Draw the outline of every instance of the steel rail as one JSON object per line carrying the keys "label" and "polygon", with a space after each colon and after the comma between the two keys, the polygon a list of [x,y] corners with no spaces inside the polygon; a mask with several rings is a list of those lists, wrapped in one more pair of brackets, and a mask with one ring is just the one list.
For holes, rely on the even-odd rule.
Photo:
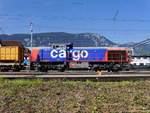
{"label": "steel rail", "polygon": [[102,81],[118,81],[131,80],[135,81],[136,80],[150,80],[150,74],[129,74],[119,75],[116,74],[112,75],[0,75],[0,78],[11,79],[55,79],[70,80],[85,80],[89,79],[87,80]]}

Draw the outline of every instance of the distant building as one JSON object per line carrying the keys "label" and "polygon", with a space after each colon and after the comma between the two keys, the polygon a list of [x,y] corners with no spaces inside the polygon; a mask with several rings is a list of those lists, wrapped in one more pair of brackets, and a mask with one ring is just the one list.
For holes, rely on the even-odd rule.
{"label": "distant building", "polygon": [[132,58],[131,65],[134,66],[150,66],[150,56],[132,56]]}

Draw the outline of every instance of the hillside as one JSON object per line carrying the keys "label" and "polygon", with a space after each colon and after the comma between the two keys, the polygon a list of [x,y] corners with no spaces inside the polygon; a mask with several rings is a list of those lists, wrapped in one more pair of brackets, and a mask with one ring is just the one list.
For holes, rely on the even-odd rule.
{"label": "hillside", "polygon": [[[68,43],[73,42],[74,46],[77,47],[102,47],[106,46],[109,47],[116,46],[125,47],[129,47],[136,43],[132,42],[131,44],[131,42],[123,44],[118,44],[114,42],[113,42],[107,38],[96,33],[83,33],[75,34],[60,32],[51,32],[47,33],[34,33],[33,36],[33,46],[35,47],[44,46],[48,47],[50,44],[51,43]],[[4,35],[0,35],[0,40],[8,40],[21,41],[24,46],[29,47],[30,45],[30,34],[16,34],[10,35],[2,34]],[[145,44],[140,46],[135,49],[135,53],[136,55],[148,53],[149,55],[150,51],[150,44]]]}
{"label": "hillside", "polygon": [[[49,46],[50,43],[68,43],[73,42],[74,44],[74,46],[79,47],[88,47],[105,46],[111,46],[115,45],[115,43],[109,40],[105,37],[98,34],[92,33],[87,33],[73,34],[61,32],[52,32],[50,33],[37,33],[33,34],[33,46]],[[0,39],[3,40],[15,40],[20,41],[22,42],[24,46],[30,46],[30,35],[28,34],[14,34],[12,35],[0,35]]]}

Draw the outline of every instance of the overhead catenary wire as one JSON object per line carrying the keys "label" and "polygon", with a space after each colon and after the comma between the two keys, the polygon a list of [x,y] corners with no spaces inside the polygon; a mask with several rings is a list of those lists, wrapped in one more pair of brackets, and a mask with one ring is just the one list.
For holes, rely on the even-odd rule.
{"label": "overhead catenary wire", "polygon": [[53,20],[57,20],[62,19],[60,20],[75,21],[86,21],[84,20],[91,21],[109,21],[124,22],[150,22],[150,19],[141,19],[143,18],[139,19],[135,18],[136,19],[129,19],[121,18],[117,18],[117,16],[119,12],[117,9],[117,12],[115,14],[112,18],[108,18],[102,17],[104,18],[100,17],[75,17],[59,16],[55,15],[51,16],[46,16],[48,15],[43,16],[33,15],[25,15],[19,14],[15,15],[1,14],[0,15],[0,20],[2,20],[6,18],[9,20],[18,20],[24,18],[29,18],[27,19],[31,18],[38,19],[49,20],[49,19]]}
{"label": "overhead catenary wire", "polygon": [[[75,29],[82,31],[94,31],[101,32],[99,31],[110,32],[116,32],[114,31],[118,32],[116,31],[121,32],[149,32],[150,30],[150,29],[146,28],[148,29],[142,28],[138,28],[140,29],[135,28],[131,29],[132,28],[128,29],[124,28],[114,29],[106,29],[108,28],[105,29],[101,28],[103,29],[99,28],[87,28],[77,27],[73,27],[59,26],[44,25],[40,25],[35,23],[34,26],[36,26],[36,29],[47,29],[51,28],[51,30],[55,29],[60,30],[77,30]],[[5,29],[10,28],[14,28],[15,27],[25,29],[29,26],[22,24],[18,24],[16,25],[8,25],[4,27]]]}
{"label": "overhead catenary wire", "polygon": [[[89,27],[91,28],[83,27],[73,27],[63,26],[59,26],[55,25],[53,26],[47,23],[45,24],[44,20],[48,20],[46,21],[52,20],[56,21],[60,19],[60,20],[73,21],[83,21],[87,20],[92,22],[93,21],[108,21],[113,22],[115,17],[115,22],[150,22],[150,20],[148,19],[119,19],[117,16],[119,12],[120,11],[117,11],[114,16],[114,18],[104,18],[86,17],[78,17],[74,18],[63,16],[36,16],[17,14],[16,15],[10,14],[12,15],[6,14],[0,14],[0,20],[4,20],[4,22],[6,17],[6,22],[8,19],[8,22],[6,26],[4,26],[4,27],[1,31],[2,33],[2,30],[7,28],[16,27],[16,25],[19,29],[20,27],[25,29],[26,27],[27,29],[27,25],[22,23],[22,22],[25,19],[29,21],[31,21],[35,19],[40,19],[36,21],[35,21],[34,25],[36,26],[36,29],[47,29],[52,28],[50,29],[65,30],[75,30],[77,29],[81,31],[96,31],[101,32],[99,31],[110,32],[118,31],[121,32],[149,32],[150,30],[149,28],[129,28],[131,29],[127,28],[110,28],[106,29],[108,28],[95,28]],[[38,23],[42,21],[43,23],[42,25]],[[17,20],[17,24],[16,22]],[[19,20],[21,21],[18,21]]]}

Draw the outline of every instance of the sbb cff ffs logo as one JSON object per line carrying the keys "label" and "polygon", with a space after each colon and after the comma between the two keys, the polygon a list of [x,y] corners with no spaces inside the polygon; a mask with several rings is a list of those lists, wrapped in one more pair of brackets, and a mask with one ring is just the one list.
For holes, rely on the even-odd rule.
{"label": "sbb cff ffs logo", "polygon": [[[69,51],[69,54],[71,54],[71,58],[74,60],[80,60],[82,58],[83,59],[88,58],[88,51],[86,50],[73,50]],[[66,50],[53,50],[50,52],[50,56],[53,58],[66,58],[67,54],[66,56]]]}

